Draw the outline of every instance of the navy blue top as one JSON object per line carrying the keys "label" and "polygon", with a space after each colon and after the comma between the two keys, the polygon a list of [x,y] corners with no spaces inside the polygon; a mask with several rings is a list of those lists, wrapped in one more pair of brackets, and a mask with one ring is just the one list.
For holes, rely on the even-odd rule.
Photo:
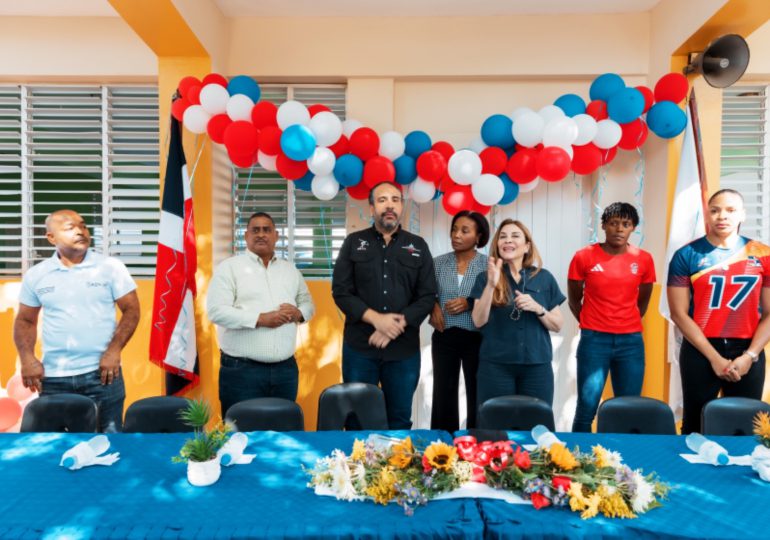
{"label": "navy blue top", "polygon": [[[541,322],[535,312],[521,311],[518,320],[512,320],[511,313],[515,310],[512,298],[506,306],[491,306],[488,322],[480,329],[482,336],[479,361],[512,364],[538,364],[551,362],[553,353],[549,332]],[[559,288],[551,273],[543,269],[533,276],[534,268],[521,271],[521,278],[518,284],[514,281],[508,265],[504,265],[502,271],[512,290],[531,295],[534,300],[549,311],[564,302],[566,298]],[[483,271],[477,278],[470,296],[476,300],[480,298],[487,283],[487,274]]]}

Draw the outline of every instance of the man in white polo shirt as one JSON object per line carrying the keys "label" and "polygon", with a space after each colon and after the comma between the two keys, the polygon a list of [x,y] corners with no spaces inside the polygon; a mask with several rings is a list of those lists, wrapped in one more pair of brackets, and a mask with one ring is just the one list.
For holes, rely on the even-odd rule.
{"label": "man in white polo shirt", "polygon": [[222,261],[215,270],[207,295],[207,312],[209,319],[217,325],[221,357],[219,388],[223,416],[233,403],[259,397],[278,397],[291,400],[296,400],[298,384],[298,369],[294,354],[296,346],[297,324],[310,320],[314,311],[313,301],[302,275],[293,264],[275,256],[275,245],[279,237],[274,221],[268,213],[258,212],[250,216],[245,235],[247,252]]}
{"label": "man in white polo shirt", "polygon": [[[21,373],[24,385],[44,395],[62,393],[82,394],[94,400],[99,408],[99,429],[103,432],[121,431],[125,389],[120,369],[121,352],[136,329],[140,315],[136,285],[125,266],[119,260],[90,251],[90,235],[82,216],[71,210],[59,210],[46,217],[46,238],[57,249],[52,256],[27,271],[22,280],[19,309],[14,326],[14,340],[21,360]],[[43,361],[36,359],[34,351],[37,334],[37,324],[41,308],[43,312]],[[121,311],[120,321],[116,324],[115,303]]]}

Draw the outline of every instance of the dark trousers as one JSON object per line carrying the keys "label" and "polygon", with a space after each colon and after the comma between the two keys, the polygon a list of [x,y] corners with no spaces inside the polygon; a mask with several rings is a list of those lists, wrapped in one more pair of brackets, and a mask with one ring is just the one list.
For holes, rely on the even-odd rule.
{"label": "dark trousers", "polygon": [[219,392],[223,417],[231,406],[238,402],[261,397],[275,397],[294,401],[297,395],[298,381],[298,368],[294,355],[283,361],[272,363],[231,356],[221,351],[221,360],[219,376]]}
{"label": "dark trousers", "polygon": [[453,433],[459,429],[459,415],[458,398],[460,369],[462,368],[465,383],[467,411],[467,428],[474,428],[476,417],[476,399],[477,375],[481,337],[479,332],[453,327],[442,332],[434,331],[432,337],[433,386],[431,420],[431,429],[439,429]]}
{"label": "dark trousers", "polygon": [[[683,394],[683,413],[682,434],[701,431],[701,420],[702,410],[706,403],[718,397],[720,390],[724,397],[745,397],[761,400],[765,376],[765,355],[762,351],[758,360],[740,380],[734,383],[719,378],[714,372],[709,361],[690,343],[685,338],[682,343],[679,360]],[[735,339],[709,338],[709,342],[725,359],[733,359],[741,355],[750,345],[751,339]]]}
{"label": "dark trousers", "polygon": [[343,382],[363,382],[381,386],[385,399],[389,429],[410,429],[412,424],[411,417],[413,396],[418,384],[420,372],[420,352],[400,360],[386,361],[377,355],[377,351],[360,351],[343,343],[342,360]]}
{"label": "dark trousers", "polygon": [[479,406],[491,398],[509,395],[521,395],[535,397],[540,399],[552,406],[554,389],[553,371],[551,362],[536,364],[517,364],[497,363],[486,361],[480,362],[477,377],[478,392],[477,399]]}
{"label": "dark trousers", "polygon": [[110,384],[104,386],[101,381],[100,369],[79,375],[59,377],[44,377],[43,382],[43,390],[41,395],[50,395],[64,393],[71,393],[83,395],[92,399],[97,405],[98,412],[99,432],[112,433],[122,431],[122,422],[125,394],[125,386],[122,374]]}

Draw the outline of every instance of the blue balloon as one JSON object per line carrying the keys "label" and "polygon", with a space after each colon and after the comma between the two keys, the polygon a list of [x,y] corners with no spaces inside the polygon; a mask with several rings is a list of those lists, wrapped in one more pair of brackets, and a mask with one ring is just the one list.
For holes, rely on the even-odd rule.
{"label": "blue balloon", "polygon": [[395,181],[402,185],[407,185],[414,181],[417,177],[416,164],[416,160],[412,157],[410,155],[404,154],[392,162],[395,168]]}
{"label": "blue balloon", "polygon": [[300,124],[296,124],[288,127],[282,134],[280,140],[280,146],[286,156],[295,161],[304,161],[310,158],[313,154],[316,148],[316,138],[309,128]]}
{"label": "blue balloon", "polygon": [[592,83],[590,87],[589,93],[591,100],[601,100],[608,101],[611,96],[626,87],[625,83],[619,75],[612,73],[606,73],[596,78]]}
{"label": "blue balloon", "polygon": [[506,205],[511,203],[518,197],[519,193],[519,185],[511,180],[509,176],[505,173],[502,173],[500,176],[503,182],[505,190],[502,199],[497,203],[500,205]]}
{"label": "blue balloon", "polygon": [[248,76],[244,75],[238,75],[229,81],[227,89],[229,94],[232,96],[238,94],[243,94],[251,98],[254,103],[258,102],[261,92],[259,85],[255,80]]}
{"label": "blue balloon", "polygon": [[495,146],[505,148],[513,146],[515,143],[512,133],[512,121],[510,117],[500,114],[496,114],[487,118],[484,122],[481,128],[481,137],[485,144],[489,146]]}
{"label": "blue balloon", "polygon": [[579,96],[575,94],[566,94],[559,97],[554,103],[557,107],[561,108],[568,117],[573,117],[579,114],[585,113],[586,107],[585,101]]}
{"label": "blue balloon", "polygon": [[615,93],[608,101],[607,106],[608,114],[611,119],[620,124],[626,124],[632,122],[641,116],[644,111],[645,101],[643,94],[635,88],[627,87]]}
{"label": "blue balloon", "polygon": [[312,181],[315,175],[309,171],[304,176],[298,179],[293,181],[295,188],[308,192],[312,191],[311,189]]}
{"label": "blue balloon", "polygon": [[678,135],[685,129],[687,121],[685,112],[674,103],[670,101],[660,101],[652,106],[647,113],[647,123],[650,129],[658,136],[662,138],[672,138]]}
{"label": "blue balloon", "polygon": [[431,149],[432,143],[430,136],[423,131],[415,130],[406,135],[405,140],[405,153],[416,160],[421,154]]}
{"label": "blue balloon", "polygon": [[356,185],[361,181],[364,166],[362,160],[353,154],[344,154],[337,159],[334,169],[334,175],[337,180],[342,186],[349,187]]}

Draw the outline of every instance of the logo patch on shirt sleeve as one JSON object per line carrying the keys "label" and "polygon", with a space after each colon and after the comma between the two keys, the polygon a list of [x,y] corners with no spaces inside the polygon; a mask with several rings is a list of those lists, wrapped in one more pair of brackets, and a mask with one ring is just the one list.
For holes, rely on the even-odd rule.
{"label": "logo patch on shirt sleeve", "polygon": [[52,293],[55,292],[55,286],[47,286],[49,287],[44,287],[40,288],[35,291],[38,297],[42,296],[48,293]]}

